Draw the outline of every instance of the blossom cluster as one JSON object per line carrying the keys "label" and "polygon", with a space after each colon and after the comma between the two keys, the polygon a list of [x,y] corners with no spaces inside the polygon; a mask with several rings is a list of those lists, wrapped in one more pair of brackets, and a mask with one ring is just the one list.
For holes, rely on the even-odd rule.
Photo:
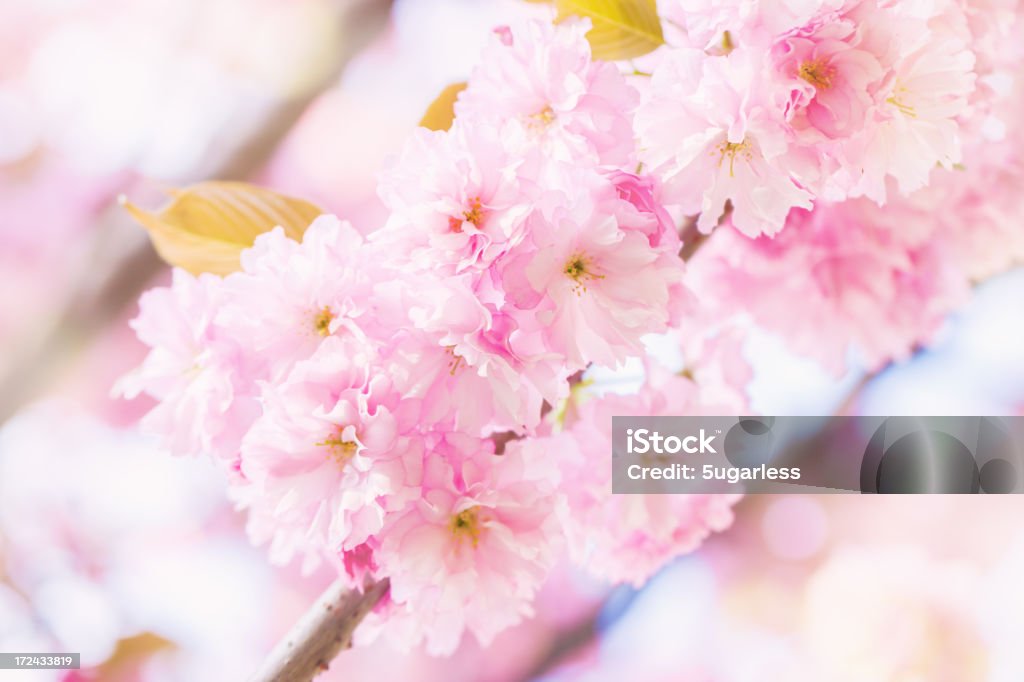
{"label": "blossom cluster", "polygon": [[[224,278],[175,271],[173,284],[144,294],[134,327],[153,350],[140,370],[123,383],[129,395],[144,390],[161,401],[146,419],[176,453],[208,452],[226,464],[235,497],[249,510],[251,534],[269,543],[274,560],[333,558],[357,586],[368,577],[389,577],[388,630],[427,637],[429,649],[450,652],[466,627],[485,641],[525,614],[563,539],[559,461],[554,452],[515,446],[498,453],[494,434],[515,438],[537,433],[545,405],[557,405],[569,395],[569,377],[593,363],[613,365],[642,352],[641,336],[666,331],[680,320],[688,304],[675,225],[654,197],[654,181],[621,169],[633,163],[631,123],[624,105],[638,96],[614,65],[591,61],[582,25],[566,29],[535,23],[495,35],[491,55],[466,91],[457,122],[450,131],[417,131],[381,179],[380,194],[392,217],[368,237],[331,215],[310,224],[300,244],[277,229],[261,236],[241,256],[241,270]],[[494,89],[509,90],[501,71],[538,74],[519,85],[521,112],[496,101]],[[539,70],[549,63],[568,71],[557,81]]]}
{"label": "blossom cluster", "polygon": [[653,72],[651,86],[637,114],[636,125],[645,162],[665,180],[674,200],[699,217],[698,226],[709,232],[731,202],[733,226],[750,236],[778,233],[791,207],[811,208],[817,200],[835,201],[862,195],[883,204],[893,187],[903,195],[925,186],[934,167],[951,168],[961,161],[961,123],[970,111],[976,84],[975,53],[969,49],[970,33],[964,8],[955,2],[908,3],[834,0],[786,6],[779,3],[724,2],[697,14],[682,10],[679,18],[688,46],[666,53]]}
{"label": "blossom cluster", "polygon": [[[269,545],[273,560],[331,561],[356,587],[371,579],[390,579],[390,592],[360,634],[382,631],[405,645],[423,641],[431,652],[451,652],[466,629],[485,642],[529,613],[532,597],[562,551],[602,578],[636,584],[731,521],[732,496],[610,496],[612,414],[738,414],[750,410],[744,388],[750,377],[734,318],[742,314],[790,339],[793,349],[841,371],[852,343],[870,368],[880,366],[928,340],[948,312],[965,298],[970,277],[1006,267],[1016,256],[990,262],[993,236],[1011,233],[1016,152],[999,155],[999,170],[985,160],[987,147],[1006,138],[992,132],[1013,105],[999,95],[999,75],[1014,63],[999,43],[1001,7],[971,9],[958,2],[898,3],[863,1],[693,3],[661,1],[669,44],[629,66],[593,60],[585,21],[533,22],[496,30],[457,102],[450,130],[416,130],[380,177],[379,195],[390,216],[382,226],[362,231],[333,216],[318,217],[295,242],[279,228],[262,235],[241,256],[240,271],[222,277],[174,272],[172,285],[145,293],[134,328],[152,352],[122,390],[159,400],[145,421],[178,454],[210,453],[228,470],[233,497],[248,511],[250,536]],[[573,379],[592,366],[614,367],[645,354],[643,338],[681,330],[688,366],[676,375],[648,361],[645,384],[637,396],[591,395]],[[970,236],[956,218],[930,216],[932,200],[978,218],[989,237]],[[981,188],[995,176],[1007,192],[1001,204],[990,204]],[[687,223],[710,235],[684,268],[695,234]]]}
{"label": "blossom cluster", "polygon": [[664,187],[662,202],[695,219],[698,230],[715,233],[691,260],[687,282],[702,303],[702,322],[744,317],[781,336],[795,353],[814,359],[838,375],[854,364],[872,372],[906,357],[933,339],[949,313],[966,300],[971,284],[1024,260],[1024,232],[1012,215],[1020,210],[1023,138],[1012,123],[1022,114],[1020,7],[1013,1],[904,3],[873,0],[827,0],[809,3],[725,2],[710,6],[682,0],[662,3],[668,40],[678,46],[647,56],[651,76],[635,115],[640,160]]}

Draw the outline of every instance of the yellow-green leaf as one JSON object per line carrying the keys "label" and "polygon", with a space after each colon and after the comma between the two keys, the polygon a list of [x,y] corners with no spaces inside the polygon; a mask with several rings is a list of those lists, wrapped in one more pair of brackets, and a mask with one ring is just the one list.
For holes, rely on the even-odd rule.
{"label": "yellow-green leaf", "polygon": [[556,21],[561,21],[570,16],[588,17],[594,25],[587,35],[595,58],[606,60],[630,59],[644,55],[664,44],[661,22],[657,12],[656,0],[553,0],[558,12]]}
{"label": "yellow-green leaf", "polygon": [[148,231],[156,250],[165,261],[195,274],[207,272],[222,275],[238,270],[240,252],[251,246],[258,235],[281,225],[289,237],[300,241],[306,227],[323,211],[311,203],[245,183],[235,182],[205,182],[171,192],[172,200],[167,206],[155,213],[142,210],[122,197],[121,202],[128,212]]}
{"label": "yellow-green leaf", "polygon": [[107,680],[122,680],[135,679],[137,674],[152,657],[160,653],[177,649],[177,644],[167,639],[149,631],[121,639],[116,644],[114,650],[108,659],[97,667],[98,679]]}
{"label": "yellow-green leaf", "polygon": [[449,130],[454,120],[454,106],[458,96],[467,86],[464,81],[447,86],[429,106],[418,125],[433,130]]}

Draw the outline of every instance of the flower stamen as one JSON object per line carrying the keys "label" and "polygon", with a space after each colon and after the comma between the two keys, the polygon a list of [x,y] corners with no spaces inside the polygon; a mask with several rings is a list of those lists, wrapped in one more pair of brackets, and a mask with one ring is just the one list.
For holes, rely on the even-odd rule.
{"label": "flower stamen", "polygon": [[477,506],[473,506],[462,511],[452,516],[449,525],[449,529],[460,545],[463,540],[468,539],[471,543],[474,550],[478,546],[482,530],[480,508]]}
{"label": "flower stamen", "polygon": [[723,141],[716,148],[720,155],[718,165],[720,168],[727,155],[729,158],[729,173],[730,177],[734,177],[734,165],[737,154],[749,162],[753,156],[750,143],[745,140],[738,143]]}
{"label": "flower stamen", "polygon": [[450,376],[454,376],[459,368],[464,364],[465,360],[462,356],[457,354],[454,346],[447,346],[445,350],[452,357],[448,364]]}
{"label": "flower stamen", "polygon": [[325,337],[331,334],[330,326],[335,316],[329,307],[325,306],[315,314],[313,324],[315,330],[320,336]]}
{"label": "flower stamen", "polygon": [[320,447],[325,447],[327,450],[327,456],[342,468],[347,464],[358,451],[359,446],[357,442],[344,440],[342,434],[344,427],[339,426],[331,436],[314,444]]}
{"label": "flower stamen", "polygon": [[826,90],[832,86],[832,82],[835,75],[835,69],[819,58],[818,60],[805,61],[799,66],[798,73],[799,77],[812,85],[817,89]]}
{"label": "flower stamen", "polygon": [[527,116],[527,123],[530,128],[541,129],[545,128],[555,121],[556,117],[555,113],[550,105],[546,105],[542,109],[535,113]]}
{"label": "flower stamen", "polygon": [[594,280],[603,279],[604,275],[599,275],[593,272],[591,260],[584,254],[577,252],[570,257],[563,268],[563,273],[575,282],[574,289],[578,295],[587,290],[587,281]]}
{"label": "flower stamen", "polygon": [[886,99],[887,103],[891,104],[904,115],[912,118],[916,118],[916,112],[913,106],[905,103],[901,98],[909,92],[905,87],[897,85],[894,89],[892,95]]}
{"label": "flower stamen", "polygon": [[481,227],[485,216],[485,212],[483,208],[481,199],[477,196],[469,200],[469,207],[464,211],[460,217],[453,216],[449,218],[449,229],[453,232],[458,233],[462,232],[464,223],[468,222],[478,229]]}

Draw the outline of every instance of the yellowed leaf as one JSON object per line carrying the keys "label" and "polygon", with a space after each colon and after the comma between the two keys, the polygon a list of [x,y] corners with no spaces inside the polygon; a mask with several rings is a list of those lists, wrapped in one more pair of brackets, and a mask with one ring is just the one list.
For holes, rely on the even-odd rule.
{"label": "yellowed leaf", "polygon": [[300,241],[306,227],[323,211],[311,203],[245,183],[235,182],[205,182],[171,192],[172,202],[155,214],[141,209],[122,198],[122,205],[149,233],[156,250],[165,261],[195,274],[207,272],[222,275],[238,270],[240,252],[251,246],[258,235],[281,225],[289,237]]}
{"label": "yellowed leaf", "polygon": [[139,634],[118,640],[111,656],[103,663],[98,666],[99,679],[112,682],[116,681],[137,679],[138,672],[152,656],[163,652],[176,650],[177,646],[172,641],[150,632],[143,632]]}
{"label": "yellowed leaf", "polygon": [[556,21],[561,21],[571,16],[588,17],[594,25],[587,35],[595,58],[606,60],[630,59],[644,55],[664,44],[663,32],[655,0],[553,0],[558,12]]}
{"label": "yellowed leaf", "polygon": [[458,96],[467,86],[464,81],[447,86],[429,106],[418,125],[433,130],[449,130],[454,120],[454,106]]}

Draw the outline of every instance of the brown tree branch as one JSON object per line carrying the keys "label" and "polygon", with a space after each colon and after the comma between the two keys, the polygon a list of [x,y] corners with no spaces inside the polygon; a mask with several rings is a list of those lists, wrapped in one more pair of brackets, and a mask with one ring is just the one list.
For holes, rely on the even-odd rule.
{"label": "brown tree branch", "polygon": [[693,216],[686,219],[680,231],[680,237],[682,244],[679,254],[680,258],[685,261],[689,261],[699,248],[707,240],[710,235],[705,233],[700,232],[697,228],[697,216]]}
{"label": "brown tree branch", "polygon": [[344,649],[350,648],[353,634],[359,623],[381,600],[389,588],[389,581],[385,579],[369,585],[362,591],[349,589],[343,581],[339,580],[330,585],[313,606],[293,627],[286,637],[281,640],[266,659],[260,669],[250,678],[250,682],[308,682],[319,673],[327,670],[332,660]]}

